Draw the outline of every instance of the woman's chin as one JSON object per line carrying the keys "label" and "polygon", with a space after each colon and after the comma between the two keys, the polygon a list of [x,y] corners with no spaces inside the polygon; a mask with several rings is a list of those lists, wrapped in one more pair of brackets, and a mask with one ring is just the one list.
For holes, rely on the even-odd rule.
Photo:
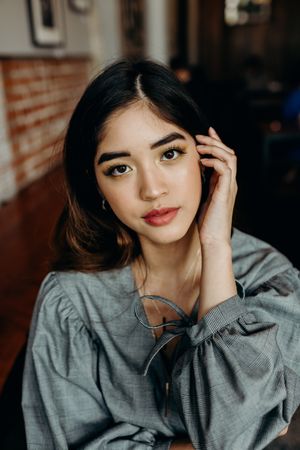
{"label": "woman's chin", "polygon": [[191,227],[191,223],[187,226],[169,227],[156,227],[155,230],[151,230],[151,232],[139,235],[139,238],[142,245],[144,241],[150,242],[155,245],[170,245],[180,241],[181,240],[186,237]]}

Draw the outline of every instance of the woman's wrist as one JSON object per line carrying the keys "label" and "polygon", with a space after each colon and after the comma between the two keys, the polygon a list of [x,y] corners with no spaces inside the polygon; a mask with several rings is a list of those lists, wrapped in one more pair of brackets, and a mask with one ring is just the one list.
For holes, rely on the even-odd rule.
{"label": "woman's wrist", "polygon": [[214,240],[207,240],[204,242],[200,241],[202,258],[211,259],[217,259],[221,257],[221,259],[227,260],[231,262],[232,256],[232,251],[231,242],[224,239],[225,240],[218,240],[220,241]]}
{"label": "woman's wrist", "polygon": [[200,284],[200,290],[199,311],[198,318],[200,319],[211,309],[231,297],[237,294],[232,262],[232,250],[230,245],[226,243],[217,243],[219,244],[202,246],[202,270]]}

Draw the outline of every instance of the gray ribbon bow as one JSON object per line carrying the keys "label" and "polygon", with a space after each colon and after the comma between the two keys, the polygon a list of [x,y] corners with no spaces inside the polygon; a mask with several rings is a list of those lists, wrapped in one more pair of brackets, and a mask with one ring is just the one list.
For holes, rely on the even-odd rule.
{"label": "gray ribbon bow", "polygon": [[[176,337],[184,335],[188,327],[190,327],[195,324],[192,318],[187,315],[180,307],[166,298],[156,295],[145,295],[139,298],[141,305],[144,298],[154,301],[160,301],[176,311],[176,312],[181,319],[177,320],[174,320],[151,326],[140,317],[138,309],[138,302],[135,304],[134,309],[135,315],[139,322],[147,329],[154,329],[163,328],[169,326],[173,326],[174,328],[170,330],[165,330],[151,350],[142,367],[142,372],[143,376],[147,375],[150,366],[153,360],[162,348]],[[245,290],[243,286],[239,281],[235,279],[238,294],[241,299],[245,299]]]}
{"label": "gray ribbon bow", "polygon": [[135,315],[140,323],[147,329],[157,329],[166,327],[170,326],[175,327],[170,330],[165,330],[151,350],[146,359],[142,367],[142,375],[145,376],[147,375],[149,368],[153,360],[163,347],[175,338],[175,337],[184,335],[187,328],[191,326],[194,323],[190,317],[179,307],[175,304],[169,300],[163,297],[155,295],[145,295],[139,298],[141,304],[144,298],[154,301],[160,301],[167,305],[175,311],[181,319],[173,320],[156,325],[150,325],[147,323],[140,317],[138,309],[138,303],[136,303],[134,309]]}

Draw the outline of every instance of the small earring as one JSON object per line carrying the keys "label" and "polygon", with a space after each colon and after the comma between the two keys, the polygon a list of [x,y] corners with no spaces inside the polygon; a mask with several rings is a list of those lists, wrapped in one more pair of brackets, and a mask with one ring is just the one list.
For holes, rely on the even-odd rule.
{"label": "small earring", "polygon": [[103,197],[101,204],[102,210],[107,211],[107,203],[105,199]]}

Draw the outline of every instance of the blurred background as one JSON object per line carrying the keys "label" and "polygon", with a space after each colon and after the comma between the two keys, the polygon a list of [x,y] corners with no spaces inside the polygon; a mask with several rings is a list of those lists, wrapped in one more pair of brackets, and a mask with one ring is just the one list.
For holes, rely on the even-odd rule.
{"label": "blurred background", "polygon": [[[235,217],[237,227],[267,241],[281,251],[299,268],[300,264],[299,240],[300,154],[300,0],[0,0],[0,299],[0,369],[1,415],[0,447],[11,450],[22,448],[23,431],[19,405],[24,350],[33,307],[41,280],[49,270],[51,233],[64,201],[63,181],[61,166],[61,151],[65,130],[72,111],[88,82],[107,64],[120,56],[149,57],[169,65],[186,87],[227,145],[235,149],[238,156],[238,177],[239,189]],[[273,444],[270,449],[300,449],[300,437],[293,427],[288,436]]]}

